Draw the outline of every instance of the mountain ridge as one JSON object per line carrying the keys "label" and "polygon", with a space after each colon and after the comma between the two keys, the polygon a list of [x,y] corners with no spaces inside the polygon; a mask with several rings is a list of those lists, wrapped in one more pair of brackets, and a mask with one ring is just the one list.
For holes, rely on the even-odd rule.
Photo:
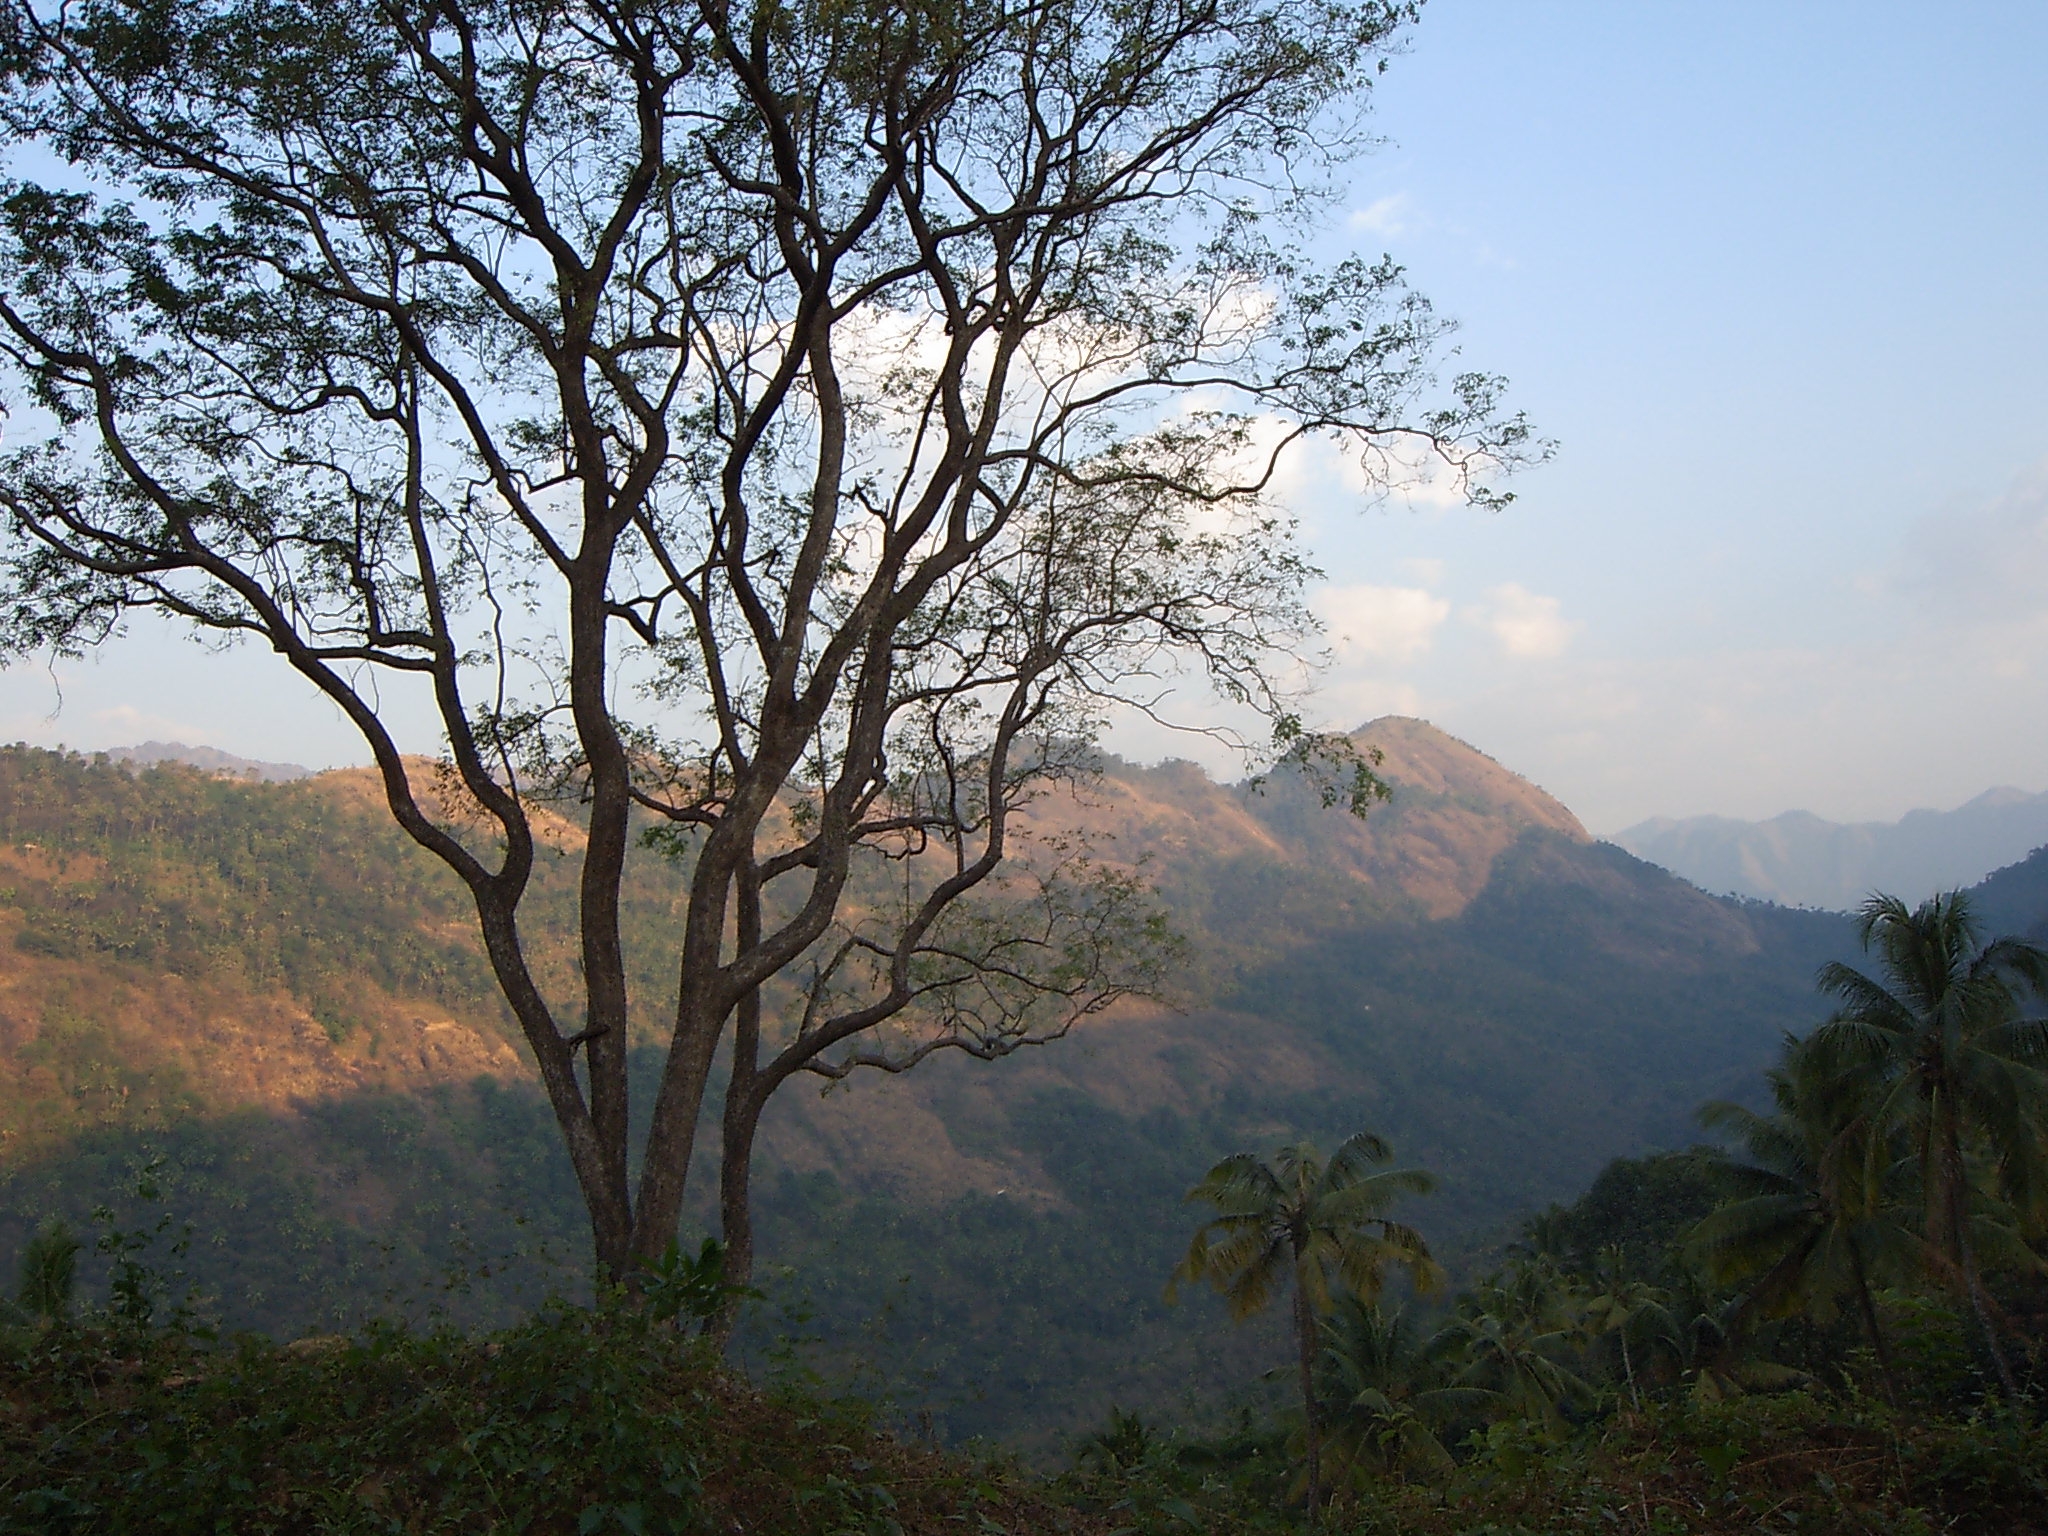
{"label": "mountain ridge", "polygon": [[2002,785],[1989,789],[1951,811],[1914,810],[1893,822],[1837,823],[1805,811],[1791,811],[1758,823],[1725,817],[1652,818],[1611,835],[1611,841],[1700,885],[1703,889],[1796,905],[1847,911],[1876,889],[1917,901],[1937,891],[1970,886],[2048,842],[2048,793],[2035,794]]}
{"label": "mountain ridge", "polygon": [[[758,1172],[764,1275],[838,1340],[875,1329],[881,1356],[955,1434],[1066,1427],[1240,1374],[1205,1302],[1167,1311],[1159,1289],[1187,1240],[1183,1192],[1219,1156],[1372,1127],[1441,1182],[1415,1219],[1452,1250],[1580,1188],[1611,1157],[1690,1140],[1695,1105],[1751,1087],[1782,1031],[1813,1022],[1813,968],[1848,951],[1842,918],[1725,901],[1588,834],[1568,809],[1491,758],[1421,721],[1391,716],[1362,728],[1395,792],[1361,822],[1285,773],[1255,788],[1217,783],[1188,764],[1118,765],[1082,795],[1032,808],[1041,829],[1069,808],[1114,858],[1144,869],[1191,942],[1172,997],[1090,1019],[1067,1039],[1000,1064],[937,1060],[904,1077],[776,1098],[764,1123]],[[234,1321],[285,1331],[357,1315],[383,1287],[511,1251],[460,1304],[486,1317],[548,1281],[574,1288],[586,1236],[558,1137],[481,959],[459,886],[393,828],[359,769],[269,785],[169,765],[141,770],[17,749],[0,757],[0,1070],[0,1261],[46,1212],[81,1222],[134,1165],[162,1157],[182,1214],[213,1235],[205,1275]],[[652,858],[636,861],[624,905],[641,1051],[657,1046],[680,874]],[[543,989],[573,997],[574,827],[536,867],[530,930]]]}

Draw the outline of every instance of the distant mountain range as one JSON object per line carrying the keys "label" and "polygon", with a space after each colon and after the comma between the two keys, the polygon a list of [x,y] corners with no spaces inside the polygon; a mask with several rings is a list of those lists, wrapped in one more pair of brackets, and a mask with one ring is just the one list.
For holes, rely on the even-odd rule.
{"label": "distant mountain range", "polygon": [[[816,1336],[826,1359],[863,1359],[902,1404],[929,1405],[951,1433],[1071,1432],[1118,1404],[1155,1406],[1249,1382],[1281,1356],[1278,1337],[1230,1329],[1206,1299],[1164,1307],[1160,1290],[1189,1233],[1184,1191],[1219,1156],[1374,1128],[1442,1184],[1409,1214],[1451,1258],[1497,1240],[1531,1210],[1579,1192],[1609,1158],[1692,1141],[1697,1104],[1749,1090],[1784,1032],[1816,1023],[1815,967],[1855,948],[1842,916],[1718,898],[1586,832],[1569,810],[1493,759],[1419,720],[1386,718],[1357,734],[1382,752],[1394,798],[1361,823],[1282,774],[1262,788],[1217,783],[1191,764],[1109,765],[1098,783],[1033,815],[1148,873],[1190,944],[1172,997],[1091,1019],[1071,1039],[999,1064],[937,1059],[908,1076],[778,1097],[764,1126],[760,1205],[764,1281],[789,1311],[767,1326]],[[470,1317],[573,1281],[587,1238],[558,1138],[484,967],[459,887],[393,828],[364,769],[269,784],[216,765],[143,769],[18,748],[0,754],[0,1274],[37,1218],[112,1203],[131,1227],[155,1219],[118,1196],[151,1157],[179,1217],[194,1223],[193,1267],[232,1321],[283,1331],[348,1321],[383,1294],[428,1295]],[[647,1009],[634,1034],[655,1049],[681,870],[650,855],[631,865],[624,936]],[[529,928],[544,986],[574,989],[575,825],[565,821],[537,872]],[[2048,917],[2048,856],[1987,884],[1987,916],[2011,929]]]}
{"label": "distant mountain range", "polygon": [[138,745],[107,750],[102,755],[113,761],[137,767],[147,767],[167,763],[184,764],[207,772],[268,783],[282,783],[310,777],[314,771],[298,764],[269,762],[245,758],[207,746],[194,746],[179,742],[148,741]]}
{"label": "distant mountain range", "polygon": [[1709,891],[1832,910],[1850,910],[1875,890],[1916,902],[1938,891],[1966,887],[2048,843],[2048,795],[1995,787],[1953,811],[1914,810],[1896,822],[1839,824],[1799,810],[1756,823],[1720,817],[1654,818],[1614,834],[1612,841],[1639,857],[1673,871]]}

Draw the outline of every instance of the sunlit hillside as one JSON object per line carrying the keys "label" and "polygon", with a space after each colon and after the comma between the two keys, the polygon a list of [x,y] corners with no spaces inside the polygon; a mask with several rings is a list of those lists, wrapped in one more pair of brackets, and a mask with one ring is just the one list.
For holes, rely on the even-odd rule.
{"label": "sunlit hillside", "polygon": [[[1694,1105],[1752,1084],[1782,1031],[1813,1022],[1812,970],[1850,941],[1842,919],[1718,900],[1587,835],[1569,811],[1501,765],[1417,720],[1387,719],[1365,730],[1396,793],[1361,824],[1284,779],[1260,789],[1216,784],[1191,765],[1109,766],[1098,785],[1033,812],[1151,879],[1191,943],[1167,996],[1092,1019],[1067,1040],[994,1065],[952,1059],[822,1096],[794,1087],[770,1111],[760,1178],[771,1303],[760,1326],[814,1335],[825,1357],[867,1353],[901,1396],[932,1405],[952,1430],[1055,1432],[1116,1402],[1161,1401],[1247,1379],[1261,1339],[1222,1330],[1205,1302],[1168,1310],[1159,1293],[1188,1228],[1179,1195],[1220,1154],[1372,1126],[1443,1181],[1410,1215],[1448,1252],[1478,1246],[1528,1211],[1579,1190],[1610,1157],[1689,1140]],[[388,825],[366,774],[259,785],[168,766],[146,771],[17,749],[0,754],[0,1099],[8,1161],[2,1248],[45,1212],[118,1199],[139,1161],[164,1156],[170,1205],[197,1233],[190,1264],[230,1317],[281,1330],[435,1297],[461,1315],[493,1316],[548,1287],[576,1285],[583,1239],[575,1194],[450,880]],[[631,879],[628,923],[652,1049],[678,874],[651,854]],[[562,821],[533,902],[547,985],[566,996],[574,824]]]}

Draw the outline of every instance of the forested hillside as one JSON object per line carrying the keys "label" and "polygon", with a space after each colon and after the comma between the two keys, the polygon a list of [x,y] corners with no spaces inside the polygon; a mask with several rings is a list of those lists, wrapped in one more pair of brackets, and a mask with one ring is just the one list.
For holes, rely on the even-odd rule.
{"label": "forested hillside", "polygon": [[[1192,1224],[1180,1195],[1221,1154],[1372,1126],[1443,1185],[1410,1214],[1445,1252],[1481,1248],[1533,1209],[1577,1192],[1610,1157],[1688,1141],[1701,1099],[1748,1090],[1783,1032],[1815,1022],[1814,967],[1852,942],[1844,919],[1719,900],[1586,835],[1568,811],[1496,763],[1419,722],[1388,719],[1366,730],[1396,794],[1361,825],[1293,784],[1222,787],[1187,765],[1108,768],[1086,795],[1035,813],[1148,874],[1191,942],[1169,998],[1088,1021],[1072,1038],[999,1064],[938,1059],[903,1079],[857,1081],[826,1096],[784,1095],[770,1114],[759,1178],[769,1293],[758,1329],[810,1336],[826,1359],[875,1361],[884,1385],[958,1431],[1050,1435],[1124,1405],[1222,1393],[1269,1347],[1257,1330],[1229,1331],[1206,1299],[1167,1309],[1160,1292]],[[42,1213],[122,1204],[135,1165],[161,1156],[166,1205],[197,1237],[186,1263],[232,1320],[287,1331],[436,1297],[463,1316],[496,1316],[549,1286],[576,1286],[585,1240],[573,1187],[469,932],[459,890],[393,831],[360,774],[256,785],[169,766],[142,771],[17,748],[0,754],[0,1113],[8,1150],[0,1264]],[[678,873],[652,854],[632,874],[628,943],[656,998]],[[566,910],[566,880],[543,871],[540,910]],[[567,955],[554,953],[549,986],[574,980]]]}

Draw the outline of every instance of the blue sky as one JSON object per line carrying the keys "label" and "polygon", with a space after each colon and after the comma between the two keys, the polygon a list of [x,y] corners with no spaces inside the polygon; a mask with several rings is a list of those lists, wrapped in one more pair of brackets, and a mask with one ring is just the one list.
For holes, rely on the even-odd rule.
{"label": "blue sky", "polygon": [[[1378,124],[1390,142],[1358,165],[1332,249],[1389,250],[1462,331],[1463,363],[1510,376],[1514,398],[1560,446],[1500,516],[1448,508],[1355,510],[1335,480],[1303,471],[1292,493],[1331,586],[1320,595],[1338,656],[1316,707],[1337,726],[1390,710],[1424,715],[1546,786],[1602,832],[1655,813],[1763,816],[1798,806],[1845,820],[1955,804],[1997,783],[2048,790],[2048,100],[2048,5],[1567,4],[1436,0],[1379,89]],[[279,681],[276,659],[252,650],[219,657],[145,632],[85,664],[0,675],[0,737],[94,748],[174,735],[259,757],[325,764],[359,755],[330,708]]]}
{"label": "blue sky", "polygon": [[1343,589],[1328,600],[1341,662],[1324,686],[1327,721],[1398,708],[1432,719],[1549,787],[1601,831],[1653,813],[1767,815],[1798,806],[1849,819],[1955,804],[1998,782],[2048,790],[2048,178],[2048,6],[1511,4],[1432,0],[1407,56],[1385,78],[1378,121],[1391,142],[1356,169],[1348,234],[1363,249],[1392,251],[1443,311],[1462,320],[1465,361],[1512,378],[1515,398],[1561,446],[1553,464],[1521,478],[1508,513],[1339,511],[1333,492],[1304,502],[1322,562]]}

